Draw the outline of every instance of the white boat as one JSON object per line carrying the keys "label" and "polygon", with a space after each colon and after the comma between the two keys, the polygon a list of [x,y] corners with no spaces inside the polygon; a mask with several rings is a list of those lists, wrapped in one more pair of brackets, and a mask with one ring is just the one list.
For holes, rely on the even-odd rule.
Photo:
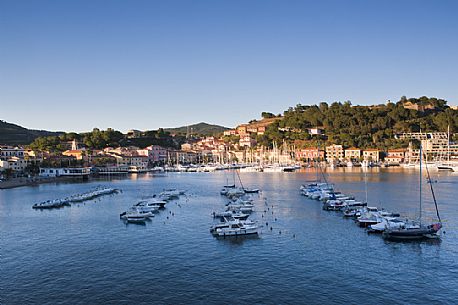
{"label": "white boat", "polygon": [[123,219],[127,220],[129,222],[143,222],[147,220],[151,217],[154,217],[154,214],[146,210],[144,210],[140,208],[134,207],[136,208],[132,208],[132,209],[120,214],[120,218]]}
{"label": "white boat", "polygon": [[148,218],[148,217],[141,215],[128,215],[126,218],[127,222],[134,223],[144,223]]}
{"label": "white boat", "polygon": [[246,214],[239,210],[234,210],[236,211],[227,211],[215,213],[214,211],[213,216],[213,217],[223,219],[227,217],[231,217],[235,219],[244,220],[246,220],[249,216],[249,214]]}
{"label": "white boat", "polygon": [[[391,228],[400,228],[406,225],[406,221],[391,217],[383,217],[379,223],[375,224],[369,225],[368,230],[369,233],[381,233],[385,231],[388,227]],[[413,224],[411,224],[412,228]]]}
{"label": "white boat", "polygon": [[[419,214],[418,227],[404,226],[393,228],[387,225],[387,229],[383,231],[383,238],[394,241],[407,241],[414,240],[435,239],[441,237],[437,234],[442,227],[441,217],[440,219],[436,198],[433,191],[433,187],[432,183],[428,183],[430,188],[432,197],[435,205],[436,214],[438,219],[438,222],[427,225],[422,223],[422,190],[423,178],[422,174],[423,164],[423,157],[422,146],[420,143],[420,158],[419,162],[420,166],[419,179]],[[425,167],[427,175],[427,179],[431,180],[429,173],[429,171],[427,164]]]}
{"label": "white boat", "polygon": [[256,225],[256,224],[254,221],[250,220],[239,220],[230,216],[228,217],[224,217],[220,223],[215,224],[210,227],[210,231],[213,235],[217,235],[217,229],[228,228],[229,228],[232,223],[241,223],[245,225],[251,225],[249,226]]}
{"label": "white boat", "polygon": [[251,205],[245,205],[235,204],[231,204],[227,206],[227,211],[239,212],[237,211],[239,211],[243,213],[251,213],[253,210],[253,206]]}
{"label": "white boat", "polygon": [[164,206],[160,204],[163,203],[165,204],[165,201],[157,201],[153,200],[155,201],[142,201],[136,204],[135,206],[143,209],[152,213],[157,213],[160,208]]}
{"label": "white boat", "polygon": [[218,236],[222,237],[237,236],[242,236],[247,235],[258,234],[260,227],[255,223],[250,223],[239,221],[235,221],[237,222],[230,222],[228,226],[229,227],[225,227],[217,228],[214,233]]}

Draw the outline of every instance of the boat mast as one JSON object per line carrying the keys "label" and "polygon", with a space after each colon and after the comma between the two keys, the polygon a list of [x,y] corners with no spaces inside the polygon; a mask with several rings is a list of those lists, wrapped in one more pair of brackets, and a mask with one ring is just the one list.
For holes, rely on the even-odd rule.
{"label": "boat mast", "polygon": [[447,160],[450,165],[450,125],[448,125],[447,141],[448,144],[447,149]]}
{"label": "boat mast", "polygon": [[432,182],[427,164],[425,164],[425,166],[427,174],[427,178],[429,182],[430,186],[430,188],[432,195],[436,210],[436,214],[440,223],[441,223],[441,219],[439,214],[438,207],[435,195],[432,184]]}
{"label": "boat mast", "polygon": [[367,181],[367,173],[366,169],[362,169],[364,170],[365,182],[365,193],[366,205],[368,202],[368,196]]}
{"label": "boat mast", "polygon": [[319,181],[318,176],[319,178],[319,171],[318,167],[319,161],[319,142],[318,133],[317,136],[317,147],[316,164],[316,179],[317,183]]}
{"label": "boat mast", "polygon": [[420,141],[420,157],[419,155],[420,161],[420,171],[419,184],[420,196],[419,200],[420,206],[419,217],[420,225],[421,227],[422,213],[422,144]]}
{"label": "boat mast", "polygon": [[241,178],[238,171],[236,170],[237,175],[239,179],[239,181],[243,190],[245,190],[244,186],[243,186]]}

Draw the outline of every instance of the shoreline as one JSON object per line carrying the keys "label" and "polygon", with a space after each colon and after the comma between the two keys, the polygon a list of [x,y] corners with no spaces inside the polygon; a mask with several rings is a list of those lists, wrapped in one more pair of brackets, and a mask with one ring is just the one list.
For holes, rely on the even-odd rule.
{"label": "shoreline", "polygon": [[36,178],[28,178],[22,177],[24,178],[15,178],[8,180],[0,182],[0,190],[3,189],[9,189],[26,186],[37,186],[41,184],[51,183],[58,182],[73,182],[80,181],[81,179],[73,177],[66,177]]}

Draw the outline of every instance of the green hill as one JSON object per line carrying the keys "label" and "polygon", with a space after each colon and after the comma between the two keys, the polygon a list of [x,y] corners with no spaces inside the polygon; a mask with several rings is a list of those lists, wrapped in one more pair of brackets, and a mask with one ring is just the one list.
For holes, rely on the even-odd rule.
{"label": "green hill", "polygon": [[41,130],[33,130],[29,129],[10,123],[0,120],[0,144],[15,145],[24,145],[29,144],[35,139],[39,137],[48,136],[54,136],[62,134],[62,132],[52,132]]}
{"label": "green hill", "polygon": [[189,131],[190,134],[195,135],[203,135],[208,136],[224,132],[224,131],[230,129],[225,127],[217,125],[208,124],[208,123],[201,122],[196,124],[174,128],[165,128],[164,130],[173,134],[185,134]]}

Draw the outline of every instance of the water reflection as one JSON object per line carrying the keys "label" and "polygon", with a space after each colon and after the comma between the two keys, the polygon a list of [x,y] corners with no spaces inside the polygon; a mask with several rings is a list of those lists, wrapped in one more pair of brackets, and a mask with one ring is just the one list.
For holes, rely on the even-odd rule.
{"label": "water reflection", "polygon": [[[116,303],[126,299],[130,303],[186,304],[208,302],[234,304],[234,295],[243,297],[242,303],[294,304],[299,303],[325,304],[330,303],[361,303],[361,288],[368,303],[393,303],[393,287],[396,287],[396,303],[407,304],[454,303],[458,294],[458,236],[455,232],[458,225],[458,210],[456,206],[458,176],[439,173],[433,177],[439,181],[434,186],[447,233],[442,240],[410,243],[396,243],[383,240],[380,236],[370,235],[340,214],[323,211],[321,203],[300,195],[299,186],[316,177],[313,168],[296,173],[240,173],[241,181],[248,187],[260,188],[262,192],[254,197],[255,210],[251,217],[263,226],[260,236],[214,238],[208,230],[213,221],[211,214],[224,208],[227,200],[218,193],[226,182],[229,172],[168,174],[159,177],[148,175],[107,178],[79,184],[66,183],[0,191],[0,243],[2,266],[0,277],[2,291],[9,291],[0,302],[7,304],[36,304],[73,303],[87,304]],[[418,210],[418,171],[379,168],[367,171],[368,200],[371,205],[380,205],[393,211],[415,214]],[[188,190],[188,196],[169,204],[147,224],[125,224],[118,215],[140,200],[172,187]],[[35,211],[30,207],[34,202],[67,196],[101,184],[122,189],[123,193],[94,202],[75,205],[59,210]],[[365,180],[362,168],[326,170],[326,177],[340,191],[353,194],[360,200],[365,199]],[[434,209],[425,189],[425,215],[434,217]],[[438,278],[447,278],[431,293],[430,283],[437,283]],[[54,299],[48,298],[51,290]]]}

